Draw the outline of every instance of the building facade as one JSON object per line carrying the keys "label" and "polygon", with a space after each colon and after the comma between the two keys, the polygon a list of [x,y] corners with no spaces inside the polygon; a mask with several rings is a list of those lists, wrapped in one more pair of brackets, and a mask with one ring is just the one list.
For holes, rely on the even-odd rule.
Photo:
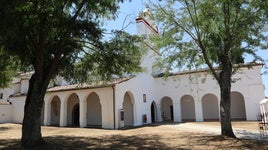
{"label": "building facade", "polygon": [[[190,121],[200,121],[219,120],[220,96],[220,90],[218,84],[208,72],[208,70],[199,70],[179,72],[171,75],[168,77],[154,76],[158,71],[153,70],[152,66],[158,53],[151,49],[144,56],[141,64],[147,71],[135,75],[113,80],[108,83],[70,85],[61,78],[57,79],[57,86],[48,88],[44,101],[44,105],[41,118],[43,125],[63,126],[96,127],[110,129],[116,129],[129,126],[137,126],[154,122],[171,121],[177,122]],[[246,63],[234,76],[233,78],[238,80],[232,85],[231,100],[231,115],[233,120],[257,120],[257,115],[260,111],[259,103],[264,97],[264,87],[261,76],[262,64],[256,64],[249,70]],[[2,101],[0,105],[0,123],[9,122],[18,123],[22,123],[24,105],[31,75],[31,73],[24,74],[19,78],[14,80],[13,87],[0,90]],[[144,35],[157,34],[157,28],[154,24],[149,10],[145,9],[136,20],[138,33],[140,35]]]}

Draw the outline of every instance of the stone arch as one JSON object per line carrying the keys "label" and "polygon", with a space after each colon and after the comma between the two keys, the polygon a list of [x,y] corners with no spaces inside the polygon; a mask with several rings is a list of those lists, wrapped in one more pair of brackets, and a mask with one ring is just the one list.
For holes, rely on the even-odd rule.
{"label": "stone arch", "polygon": [[128,91],[128,93],[127,91],[124,95],[123,105],[124,115],[124,126],[134,126],[134,98],[132,93]]}
{"label": "stone arch", "polygon": [[161,100],[161,114],[162,112],[161,116],[164,122],[165,121],[174,121],[173,105],[173,102],[171,98],[169,97],[163,97]]}
{"label": "stone arch", "polygon": [[157,122],[157,109],[155,101],[154,100],[151,104],[151,123],[153,123]]}
{"label": "stone arch", "polygon": [[79,112],[80,108],[79,110],[79,98],[77,94],[74,93],[70,94],[70,95],[67,100],[67,125],[75,126],[80,125],[75,121],[79,120],[79,113],[77,115],[77,111]]}
{"label": "stone arch", "polygon": [[196,120],[195,111],[195,107],[194,98],[192,96],[188,95],[184,95],[181,99],[181,111],[182,121],[194,121]]}
{"label": "stone arch", "polygon": [[213,94],[207,94],[202,97],[202,108],[204,121],[212,121],[219,120],[219,108],[217,96],[216,96]]}
{"label": "stone arch", "polygon": [[86,107],[87,109],[86,114],[87,126],[94,126],[94,127],[96,126],[101,127],[102,125],[102,108],[99,96],[97,93],[93,92],[91,93],[87,96],[86,103]]}
{"label": "stone arch", "polygon": [[60,108],[61,102],[59,97],[57,96],[55,96],[51,99],[50,103],[51,107],[49,108],[51,108],[50,113],[50,125],[54,125],[58,126],[60,122]]}
{"label": "stone arch", "polygon": [[232,92],[231,93],[231,116],[232,120],[246,120],[246,114],[245,103],[244,96],[239,92],[234,92],[236,91]]}

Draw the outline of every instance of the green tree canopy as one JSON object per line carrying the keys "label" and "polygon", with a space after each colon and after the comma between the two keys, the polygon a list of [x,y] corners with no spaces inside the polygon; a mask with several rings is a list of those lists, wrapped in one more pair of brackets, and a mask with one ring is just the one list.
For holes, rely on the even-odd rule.
{"label": "green tree canopy", "polygon": [[114,31],[114,37],[107,41],[103,42],[99,45],[94,44],[94,46],[85,44],[83,52],[83,56],[76,62],[69,65],[64,68],[60,74],[66,79],[71,82],[76,83],[90,82],[94,81],[105,80],[109,80],[113,77],[119,77],[123,76],[127,74],[129,75],[135,72],[140,72],[144,70],[140,66],[140,62],[142,55],[146,51],[142,51],[138,45],[141,41],[142,37],[134,36],[128,34],[128,33],[121,31]]}
{"label": "green tree canopy", "polygon": [[75,82],[91,81],[93,75],[97,76],[92,79],[109,79],[115,75],[121,76],[124,73],[129,73],[135,71],[141,71],[140,64],[140,60],[142,53],[137,47],[140,39],[135,36],[131,36],[123,32],[116,32],[114,38],[108,41],[103,41],[103,34],[104,30],[101,26],[104,20],[115,18],[117,9],[119,8],[119,3],[124,0],[101,0],[97,1],[79,0],[73,0],[69,1],[61,0],[44,0],[40,1],[32,0],[2,0],[0,3],[0,48],[7,54],[15,57],[20,61],[20,65],[34,69],[34,73],[31,77],[29,84],[29,88],[24,109],[24,117],[23,121],[21,145],[28,147],[43,143],[40,126],[40,118],[46,90],[50,80],[60,73],[68,79]]}
{"label": "green tree canopy", "polygon": [[[162,51],[165,55],[165,61],[177,67],[187,66],[189,68],[197,68],[206,63],[210,64],[212,66],[217,66],[221,65],[220,56],[224,54],[224,49],[228,50],[229,56],[231,60],[232,64],[244,63],[245,57],[251,55],[253,62],[261,62],[264,60],[255,53],[259,50],[267,48],[267,36],[263,33],[267,32],[267,28],[265,28],[267,20],[265,15],[267,2],[257,1],[247,1],[243,0],[233,1],[224,0],[220,1],[184,0],[168,0],[164,3],[154,5],[154,15],[159,24],[160,31],[162,31],[162,35],[155,37],[154,41],[157,47],[162,48]],[[207,56],[205,58],[202,52],[204,48]],[[204,60],[207,57],[209,61]]]}
{"label": "green tree canopy", "polygon": [[160,30],[163,33],[158,36],[153,38],[155,45],[162,50],[164,58],[159,64],[163,65],[167,71],[176,67],[183,67],[194,68],[203,67],[205,63],[209,68],[212,74],[217,81],[220,87],[221,93],[220,113],[221,119],[222,135],[226,135],[232,137],[236,137],[233,133],[231,125],[230,104],[231,77],[239,65],[238,64],[244,63],[245,56],[250,56],[253,58],[252,62],[263,62],[262,58],[257,55],[255,51],[267,48],[267,35],[265,35],[267,24],[267,10],[268,2],[260,0],[168,0],[160,4],[156,3],[153,8],[156,20],[160,23]]}
{"label": "green tree canopy", "polygon": [[17,73],[16,71],[18,71],[17,68],[18,70],[17,65],[18,67],[17,60],[15,58],[7,54],[4,50],[0,49],[0,80],[0,88],[4,88],[9,86],[13,78]]}
{"label": "green tree canopy", "polygon": [[[94,71],[98,71],[93,75],[99,75],[103,78],[109,78],[113,74],[122,74],[123,66],[119,67],[115,67],[111,70],[112,66],[119,65],[116,59],[120,57],[121,61],[123,60],[122,56],[125,54],[131,57],[134,52],[137,59],[124,58],[132,61],[127,64],[135,62],[132,68],[124,66],[124,71],[129,72],[134,71],[138,71],[137,66],[140,54],[132,43],[138,42],[139,38],[137,37],[132,37],[126,33],[120,32],[116,32],[116,38],[104,43],[103,36],[103,30],[100,26],[104,17],[113,18],[118,7],[118,2],[110,1],[89,2],[87,1],[53,1],[49,2],[43,1],[38,2],[34,1],[19,2],[10,2],[2,1],[2,9],[1,17],[3,21],[1,23],[1,44],[4,50],[10,54],[16,56],[20,59],[24,66],[32,66],[33,70],[42,69],[47,71],[51,70],[52,71],[46,73],[55,76],[58,72],[66,70],[65,75],[72,70],[66,68],[82,62],[87,65],[82,70],[87,72]],[[98,59],[98,57],[106,57],[112,60],[108,64],[103,61],[108,59]],[[77,73],[72,77],[85,78],[84,74]],[[123,52],[123,45],[132,44],[125,48]],[[127,48],[135,48],[131,51],[125,50]],[[114,57],[116,54],[120,54],[120,56]],[[102,64],[97,66],[96,63]],[[56,73],[52,70],[57,70]],[[36,57],[42,57],[39,59]],[[120,65],[125,65],[121,63]]]}

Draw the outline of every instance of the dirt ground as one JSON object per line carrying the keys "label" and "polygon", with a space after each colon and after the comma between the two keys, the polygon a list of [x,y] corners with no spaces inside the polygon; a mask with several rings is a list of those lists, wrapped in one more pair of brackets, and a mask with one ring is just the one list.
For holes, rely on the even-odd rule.
{"label": "dirt ground", "polygon": [[[191,123],[162,123],[138,127],[130,129],[108,130],[104,129],[82,128],[52,127],[42,127],[42,134],[47,143],[33,149],[51,149],[49,150],[68,149],[196,149],[200,150],[205,149],[268,149],[268,137],[265,139],[260,139],[257,122],[233,122],[233,128],[238,137],[237,139],[233,139],[225,137],[219,136],[220,130],[219,122],[193,122]],[[0,149],[22,149],[19,145],[21,134],[21,124],[0,124]]]}

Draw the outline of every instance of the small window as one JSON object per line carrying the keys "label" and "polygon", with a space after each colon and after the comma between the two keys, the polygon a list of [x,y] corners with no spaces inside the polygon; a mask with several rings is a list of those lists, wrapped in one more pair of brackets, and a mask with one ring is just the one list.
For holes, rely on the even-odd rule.
{"label": "small window", "polygon": [[146,94],[143,94],[143,102],[146,102]]}
{"label": "small window", "polygon": [[0,99],[3,99],[3,93],[0,94]]}

